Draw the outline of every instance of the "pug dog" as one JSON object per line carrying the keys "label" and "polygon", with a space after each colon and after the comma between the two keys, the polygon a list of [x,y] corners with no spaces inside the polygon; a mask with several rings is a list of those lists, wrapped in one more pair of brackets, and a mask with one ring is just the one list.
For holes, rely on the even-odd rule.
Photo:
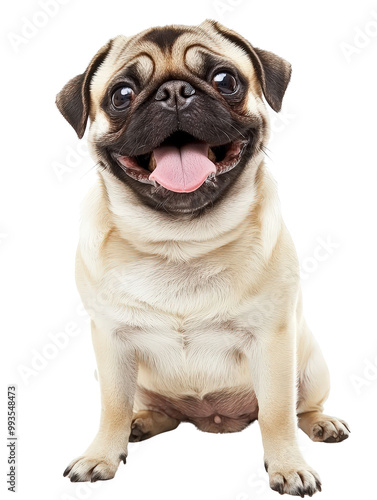
{"label": "pug dog", "polygon": [[113,478],[121,461],[126,462],[128,441],[140,441],[176,428],[182,422],[190,422],[203,431],[218,433],[241,431],[258,418],[263,441],[265,465],[271,488],[282,494],[309,496],[322,489],[319,475],[305,462],[297,443],[298,426],[314,441],[341,442],[349,436],[349,427],[343,420],[321,413],[329,391],[329,372],[318,345],[304,320],[297,258],[293,243],[281,217],[275,184],[264,164],[264,153],[269,135],[269,119],[263,99],[278,113],[291,75],[291,64],[275,54],[252,46],[244,37],[216,22],[207,20],[198,26],[172,26],[152,28],[132,37],[119,36],[109,41],[94,57],[85,71],[68,82],[57,96],[57,106],[81,139],[90,119],[89,140],[92,157],[98,165],[98,181],[84,202],[76,268],[77,287],[91,319],[91,328],[98,369],[102,406],[99,432],[85,452],[69,464],[64,473],[72,481],[93,481]]}

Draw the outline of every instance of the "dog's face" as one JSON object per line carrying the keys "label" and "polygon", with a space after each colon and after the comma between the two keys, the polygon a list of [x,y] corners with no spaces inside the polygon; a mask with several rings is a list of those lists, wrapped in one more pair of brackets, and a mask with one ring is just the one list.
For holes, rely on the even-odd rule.
{"label": "dog's face", "polygon": [[251,158],[259,152],[267,139],[268,131],[266,111],[262,99],[262,93],[274,111],[280,110],[283,97],[290,78],[290,64],[273,54],[254,48],[242,37],[215,22],[206,21],[197,27],[175,26],[152,29],[130,38],[118,37],[112,40],[97,53],[84,73],[71,80],[57,96],[57,106],[81,138],[85,131],[87,120],[91,119],[90,141],[100,163],[123,183],[126,190],[131,189],[141,202],[157,210],[164,210],[175,215],[187,213],[195,215],[211,208],[219,200],[225,197],[230,187],[248,167]]}

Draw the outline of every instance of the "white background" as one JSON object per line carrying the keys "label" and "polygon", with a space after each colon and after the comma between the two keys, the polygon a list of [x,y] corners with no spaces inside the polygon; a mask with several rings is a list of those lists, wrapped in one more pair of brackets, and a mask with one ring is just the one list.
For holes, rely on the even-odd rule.
{"label": "white background", "polygon": [[[259,429],[257,422],[241,433],[228,435],[204,434],[187,424],[143,443],[130,445],[127,466],[121,465],[114,480],[93,485],[71,483],[61,475],[68,462],[85,449],[97,431],[100,409],[98,384],[94,377],[95,365],[87,318],[82,312],[74,281],[74,256],[78,233],[80,203],[96,175],[93,163],[81,148],[73,130],[54,107],[55,95],[71,77],[82,72],[97,49],[116,34],[132,34],[151,26],[175,23],[197,24],[207,17],[219,20],[246,36],[254,45],[277,53],[293,63],[293,75],[280,116],[271,112],[274,133],[267,162],[278,182],[284,218],[293,236],[302,265],[304,301],[307,319],[322,347],[332,375],[332,391],[325,410],[348,421],[352,430],[351,438],[340,444],[313,443],[300,431],[300,444],[309,463],[320,473],[323,484],[322,500],[376,498],[376,419],[377,367],[376,322],[376,113],[377,4],[366,0],[321,0],[311,3],[299,1],[225,0],[158,1],[72,0],[55,8],[56,13],[45,20],[37,0],[2,3],[1,106],[1,137],[0,232],[2,369],[1,444],[1,491],[6,491],[6,384],[18,383],[18,499],[91,499],[240,500],[279,498],[268,488]],[[27,32],[29,38],[17,46],[15,35],[22,36],[28,21],[45,25]],[[51,349],[52,337],[70,329],[71,336],[60,334],[59,339],[67,345]],[[59,165],[67,168],[59,180],[56,172]],[[71,150],[80,150],[75,158],[68,158]],[[331,248],[322,245],[328,239]]]}

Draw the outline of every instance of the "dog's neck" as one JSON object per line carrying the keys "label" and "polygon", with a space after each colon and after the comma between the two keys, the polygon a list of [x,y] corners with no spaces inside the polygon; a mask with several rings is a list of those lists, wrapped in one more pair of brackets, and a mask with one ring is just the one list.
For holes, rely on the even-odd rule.
{"label": "dog's neck", "polygon": [[[202,256],[223,246],[242,239],[242,235],[246,230],[255,234],[255,241],[259,240],[260,232],[268,229],[263,227],[263,214],[272,203],[275,207],[277,197],[273,182],[265,168],[262,155],[257,155],[251,162],[230,189],[225,202],[220,201],[201,216],[193,218],[191,215],[173,216],[162,211],[156,211],[149,207],[141,204],[135,194],[120,181],[107,171],[100,172],[101,206],[108,210],[107,227],[111,230],[116,230],[120,237],[143,253],[157,255],[175,261],[188,261]],[[279,227],[280,213],[275,214],[277,230]]]}

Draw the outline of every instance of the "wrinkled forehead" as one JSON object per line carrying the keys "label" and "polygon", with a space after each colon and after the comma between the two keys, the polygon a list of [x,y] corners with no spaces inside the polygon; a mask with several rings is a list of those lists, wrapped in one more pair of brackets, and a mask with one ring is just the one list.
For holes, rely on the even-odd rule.
{"label": "wrinkled forehead", "polygon": [[211,32],[200,27],[175,26],[149,30],[130,38],[119,36],[113,40],[111,50],[95,76],[91,86],[93,98],[99,99],[109,83],[121,71],[140,82],[140,86],[144,86],[152,80],[171,76],[173,78],[197,73],[199,69],[230,63],[244,74],[252,85],[255,83],[255,74],[250,58],[240,47],[215,32]]}

